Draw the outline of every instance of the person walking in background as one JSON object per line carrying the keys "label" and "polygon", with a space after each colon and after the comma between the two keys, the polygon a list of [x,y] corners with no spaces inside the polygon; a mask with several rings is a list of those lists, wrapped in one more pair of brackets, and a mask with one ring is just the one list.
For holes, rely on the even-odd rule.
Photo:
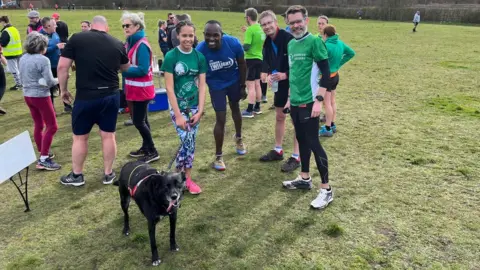
{"label": "person walking in background", "polygon": [[[50,151],[53,138],[58,129],[55,113],[52,101],[50,98],[51,93],[49,88],[57,84],[52,74],[49,59],[43,55],[47,49],[48,43],[47,37],[37,32],[32,32],[26,37],[25,47],[26,53],[20,58],[21,79],[23,86],[23,93],[25,101],[30,111],[34,124],[34,138],[37,148],[40,153],[40,157],[36,165],[36,169],[49,170],[57,170],[62,167],[53,161],[54,156]],[[45,83],[40,83],[42,79]]]}
{"label": "person walking in background", "polygon": [[[7,61],[5,57],[3,55],[3,49],[0,45],[0,101],[1,101],[5,92],[6,88],[6,78],[4,68],[4,67],[2,66],[7,65]],[[7,113],[5,109],[0,106],[0,115],[4,115]]]}
{"label": "person walking in background", "polygon": [[81,24],[81,31],[83,32],[90,31],[91,29],[91,23],[89,21],[85,20],[86,21],[82,21]]}
{"label": "person walking in background", "polygon": [[116,145],[115,134],[119,105],[119,85],[118,70],[124,71],[128,69],[130,65],[123,43],[108,34],[108,27],[107,20],[102,16],[95,16],[92,21],[92,30],[73,34],[66,45],[58,64],[58,76],[62,99],[66,102],[72,103],[73,98],[68,89],[68,71],[74,61],[76,65],[76,95],[72,113],[72,130],[73,134],[72,157],[72,171],[67,175],[62,176],[60,180],[63,185],[81,186],[86,183],[83,175],[84,164],[88,151],[88,141],[91,130],[95,124],[99,125],[102,146],[104,169],[103,184],[112,184],[116,177],[113,171],[113,165],[116,155]]}
{"label": "person walking in background", "polygon": [[27,16],[29,19],[29,24],[27,28],[27,35],[33,31],[39,31],[43,28],[40,19],[40,15],[38,11],[30,11]]}
{"label": "person walking in background", "polygon": [[160,49],[165,57],[167,52],[169,51],[168,43],[167,42],[167,34],[166,30],[167,26],[166,22],[162,20],[159,20],[158,23],[158,30],[159,28],[158,35],[158,41]]}
{"label": "person walking in background", "polygon": [[252,8],[245,9],[245,19],[248,27],[242,27],[245,33],[244,44],[245,57],[247,65],[247,81],[246,83],[248,91],[248,108],[242,112],[242,117],[249,118],[253,118],[255,114],[261,114],[262,112],[260,106],[262,95],[262,91],[260,83],[260,74],[262,70],[262,63],[263,57],[262,52],[265,35],[257,21],[258,13],[256,9]]}
{"label": "person walking in background", "polygon": [[158,153],[155,147],[151,133],[151,128],[148,119],[148,104],[155,96],[155,88],[153,80],[152,61],[152,50],[148,41],[145,37],[144,22],[138,14],[125,12],[122,17],[122,27],[127,38],[127,52],[131,65],[128,70],[122,72],[124,82],[123,85],[127,101],[131,101],[132,121],[142,137],[142,146],[137,150],[130,152],[130,156],[138,158],[141,161],[148,163],[159,159]]}
{"label": "person walking in background", "polygon": [[171,107],[170,114],[181,144],[176,157],[176,167],[177,171],[184,171],[186,175],[186,187],[192,195],[201,193],[201,189],[192,179],[192,171],[195,152],[196,139],[200,121],[205,104],[207,63],[203,54],[193,49],[193,45],[195,36],[195,29],[193,24],[189,21],[182,21],[177,24],[176,29],[180,45],[167,53],[161,69],[164,73],[166,85],[167,94]]}
{"label": "person walking in background", "polygon": [[68,25],[64,22],[60,20],[60,16],[58,13],[54,13],[52,16],[52,17],[55,21],[56,25],[56,32],[58,35],[62,43],[66,43],[68,40],[69,33],[68,29]]}
{"label": "person walking in background", "polygon": [[414,26],[413,31],[414,32],[416,32],[416,29],[418,25],[420,22],[420,11],[417,11],[414,16],[413,21]]}
{"label": "person walking in background", "polygon": [[204,31],[204,37],[205,41],[201,42],[196,49],[204,55],[209,64],[206,76],[206,81],[209,88],[211,100],[216,116],[216,120],[214,130],[214,136],[216,148],[216,155],[212,167],[219,171],[224,171],[226,168],[223,158],[223,147],[225,131],[227,104],[227,96],[235,127],[235,132],[236,153],[244,156],[247,152],[242,137],[242,120],[239,101],[247,97],[245,81],[246,81],[246,63],[244,57],[244,52],[241,43],[237,38],[230,36],[224,34],[220,21],[211,20],[206,23]]}
{"label": "person walking in background", "polygon": [[[259,22],[261,27],[267,37],[263,46],[263,69],[271,71],[268,80],[274,93],[274,102],[276,118],[275,127],[275,147],[267,153],[259,158],[263,162],[284,160],[283,141],[285,133],[286,115],[283,111],[288,102],[289,96],[289,80],[288,76],[289,72],[288,55],[288,43],[294,38],[291,34],[284,30],[279,28],[277,19],[275,13],[270,10],[260,13]],[[292,155],[281,167],[282,172],[292,172],[300,166],[299,151],[299,146],[294,134],[294,147]]]}
{"label": "person walking in background", "polygon": [[[59,36],[56,32],[56,23],[52,18],[48,17],[44,17],[41,21],[43,27],[40,33],[48,37],[48,47],[45,56],[50,60],[51,68],[52,73],[55,78],[57,78],[57,68],[61,52],[65,45],[65,43],[61,42]],[[56,86],[51,87],[51,95],[52,103],[54,103],[54,97],[58,95],[58,86],[54,85]],[[71,113],[72,109],[71,105],[64,102],[64,113]]]}
{"label": "person walking in background", "polygon": [[[327,207],[333,200],[333,191],[329,184],[328,158],[325,151],[321,145],[318,136],[319,122],[318,118],[320,114],[324,95],[329,86],[330,78],[330,72],[328,58],[328,53],[322,40],[308,32],[308,27],[309,19],[307,11],[303,6],[296,5],[288,8],[286,13],[288,23],[291,27],[291,32],[295,39],[291,40],[288,45],[288,53],[290,69],[289,77],[290,87],[290,104],[286,104],[286,108],[290,107],[291,112],[290,114],[293,121],[300,149],[301,171],[299,175],[296,179],[289,181],[285,181],[281,184],[288,189],[312,189],[312,178],[309,171],[311,154],[313,153],[318,170],[321,178],[320,191],[316,198],[310,203],[311,207],[318,209]],[[319,83],[311,84],[311,78],[317,75],[312,73],[314,64],[320,71],[323,75]]]}
{"label": "person walking in background", "polygon": [[0,16],[0,24],[2,27],[0,39],[0,44],[3,49],[3,54],[7,61],[7,71],[12,74],[15,82],[15,85],[10,88],[10,90],[19,90],[22,86],[20,80],[19,60],[22,54],[22,46],[21,39],[19,31],[15,27],[10,24],[9,16]]}
{"label": "person walking in background", "polygon": [[326,123],[319,129],[319,136],[324,137],[332,137],[337,130],[335,123],[337,109],[335,95],[336,97],[336,89],[339,82],[339,71],[341,67],[355,56],[355,52],[350,47],[340,40],[335,28],[333,25],[327,25],[323,30],[323,38],[328,52],[330,72],[330,86],[327,90],[324,97],[324,101],[326,116]]}
{"label": "person walking in background", "polygon": [[58,9],[58,4],[56,2],[55,7],[54,5],[56,12]]}

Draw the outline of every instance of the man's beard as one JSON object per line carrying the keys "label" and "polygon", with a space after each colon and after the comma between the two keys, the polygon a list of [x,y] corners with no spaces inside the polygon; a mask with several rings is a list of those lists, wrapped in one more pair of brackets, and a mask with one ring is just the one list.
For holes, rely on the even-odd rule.
{"label": "man's beard", "polygon": [[303,30],[300,32],[299,33],[297,32],[292,31],[292,36],[293,34],[294,38],[299,39],[303,37],[308,30],[308,28],[306,25]]}

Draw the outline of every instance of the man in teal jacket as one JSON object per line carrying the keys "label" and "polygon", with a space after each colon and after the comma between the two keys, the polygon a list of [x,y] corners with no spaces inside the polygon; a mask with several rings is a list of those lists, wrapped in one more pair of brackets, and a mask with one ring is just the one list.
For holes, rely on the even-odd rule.
{"label": "man in teal jacket", "polygon": [[350,47],[340,40],[334,26],[328,24],[323,31],[323,37],[328,52],[330,71],[330,76],[331,80],[330,87],[326,92],[324,101],[326,116],[326,122],[324,126],[322,126],[319,132],[319,136],[326,137],[332,137],[336,130],[335,119],[336,121],[336,110],[335,91],[339,81],[339,71],[341,67],[355,56],[355,52]]}

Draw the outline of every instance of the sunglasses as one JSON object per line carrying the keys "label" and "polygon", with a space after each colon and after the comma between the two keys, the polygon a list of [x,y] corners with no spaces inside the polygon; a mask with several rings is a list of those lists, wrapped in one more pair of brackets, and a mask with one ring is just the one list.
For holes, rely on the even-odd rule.
{"label": "sunglasses", "polygon": [[128,28],[133,25],[131,24],[122,24],[122,27],[123,29]]}
{"label": "sunglasses", "polygon": [[175,18],[173,17],[169,17],[170,20],[173,20]]}

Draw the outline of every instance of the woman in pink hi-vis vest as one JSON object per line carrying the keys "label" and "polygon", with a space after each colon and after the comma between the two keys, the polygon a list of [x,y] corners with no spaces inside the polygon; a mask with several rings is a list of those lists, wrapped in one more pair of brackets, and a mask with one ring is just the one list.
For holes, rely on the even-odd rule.
{"label": "woman in pink hi-vis vest", "polygon": [[152,63],[152,51],[144,33],[145,24],[138,14],[125,12],[122,17],[122,27],[127,38],[127,51],[131,66],[127,71],[122,72],[123,80],[123,87],[125,92],[126,100],[131,102],[132,118],[133,123],[142,137],[142,146],[137,150],[130,152],[130,156],[137,158],[141,161],[148,163],[159,159],[158,153],[154,145],[148,120],[148,104],[155,96],[155,88],[153,80]]}

